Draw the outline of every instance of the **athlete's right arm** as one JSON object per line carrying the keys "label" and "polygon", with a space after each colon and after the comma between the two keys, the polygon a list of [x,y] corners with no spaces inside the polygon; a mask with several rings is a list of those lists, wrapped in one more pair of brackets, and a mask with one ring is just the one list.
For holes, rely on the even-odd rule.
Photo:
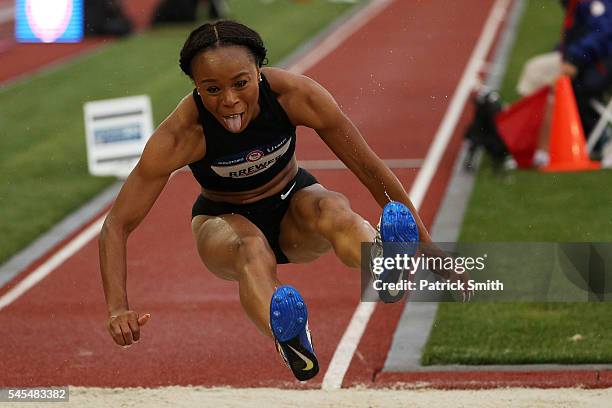
{"label": "athlete's right arm", "polygon": [[128,237],[144,218],[153,205],[166,184],[172,172],[202,157],[204,153],[204,142],[197,118],[197,110],[194,116],[192,100],[186,97],[177,108],[159,127],[150,138],[137,165],[126,180],[112,208],[106,218],[100,234],[99,245],[100,266],[108,313],[107,327],[113,339],[118,345],[127,346],[140,339],[140,327],[148,321],[149,315],[140,316],[129,307],[126,286],[127,273],[126,260],[126,248]]}

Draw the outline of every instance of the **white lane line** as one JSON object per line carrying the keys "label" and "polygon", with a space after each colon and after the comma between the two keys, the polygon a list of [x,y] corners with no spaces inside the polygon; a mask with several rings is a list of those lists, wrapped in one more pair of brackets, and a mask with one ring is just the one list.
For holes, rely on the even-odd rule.
{"label": "white lane line", "polygon": [[[419,209],[446,147],[462,111],[464,105],[477,79],[478,71],[486,57],[495,37],[495,33],[504,16],[509,4],[510,0],[496,0],[493,8],[490,13],[458,86],[437,132],[420,171],[409,193],[411,199],[415,207]],[[377,304],[373,302],[360,302],[354,313],[348,326],[333,356],[322,383],[322,389],[328,390],[341,388],[343,380],[358,345]]]}
{"label": "white lane line", "polygon": [[289,71],[300,74],[305,72],[316,64],[333,51],[348,38],[362,27],[370,20],[387,7],[393,0],[372,0],[369,4],[362,9],[344,23],[336,30],[315,46],[312,51],[307,53],[289,68]]}
{"label": "white lane line", "polygon": [[462,113],[464,105],[478,80],[478,73],[480,68],[485,61],[488,53],[493,43],[498,26],[503,22],[505,14],[508,9],[511,0],[497,0],[487,20],[482,33],[461,79],[459,86],[456,91],[435,136],[423,166],[415,181],[410,193],[410,197],[414,205],[419,208],[425,195],[453,132]]}
{"label": "white lane line", "polygon": [[50,258],[32,272],[6,293],[0,297],[0,310],[7,306],[43,279],[56,268],[78,251],[90,241],[99,234],[106,215],[106,214],[97,219],[94,223],[84,230],[76,237]]}
{"label": "white lane line", "polygon": [[[0,298],[0,311],[13,302],[48,275],[55,269],[75,254],[90,241],[100,234],[101,229],[108,212],[106,212],[99,217],[88,227],[70,241],[56,253],[32,272],[28,275]],[[170,180],[182,170],[177,170],[170,175]]]}
{"label": "white lane line", "polygon": [[[313,170],[348,169],[341,160],[298,160],[298,165],[303,168]],[[383,161],[390,169],[409,169],[422,167],[423,159],[383,159]]]}

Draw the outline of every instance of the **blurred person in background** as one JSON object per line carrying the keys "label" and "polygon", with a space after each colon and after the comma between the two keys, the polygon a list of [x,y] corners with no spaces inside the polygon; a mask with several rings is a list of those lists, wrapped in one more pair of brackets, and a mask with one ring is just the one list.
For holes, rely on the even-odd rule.
{"label": "blurred person in background", "polygon": [[103,35],[118,36],[125,36],[129,34],[133,31],[133,25],[123,12],[121,6],[121,0],[85,0],[84,5],[84,15],[85,27],[84,31],[87,36]]}
{"label": "blurred person in background", "polygon": [[[591,98],[600,99],[612,88],[612,0],[562,0],[561,2],[565,10],[561,40],[556,51],[534,57],[528,61],[524,67],[517,85],[517,91],[522,96],[526,96],[546,85],[552,86],[559,75],[566,75],[571,78],[577,104],[585,134],[587,137],[596,125],[599,115],[590,105]],[[538,166],[546,164],[548,160],[547,149],[553,103],[549,103],[542,128],[540,140],[540,148],[536,153],[534,164]]]}
{"label": "blurred person in background", "polygon": [[[198,4],[203,3],[198,0],[162,0],[159,4],[154,13],[152,23],[154,25],[163,23],[184,22],[191,22],[196,21]],[[212,20],[228,17],[229,8],[225,0],[206,0],[202,2],[208,6],[208,17]]]}
{"label": "blurred person in background", "polygon": [[[85,34],[89,36],[101,35],[110,36],[125,36],[133,32],[133,24],[126,16],[122,8],[123,0],[85,0],[84,5]],[[197,8],[201,2],[208,7],[208,15],[210,19],[217,19],[226,17],[230,9],[224,0],[161,0],[156,8],[151,19],[151,25],[166,23],[195,22],[197,18]]]}

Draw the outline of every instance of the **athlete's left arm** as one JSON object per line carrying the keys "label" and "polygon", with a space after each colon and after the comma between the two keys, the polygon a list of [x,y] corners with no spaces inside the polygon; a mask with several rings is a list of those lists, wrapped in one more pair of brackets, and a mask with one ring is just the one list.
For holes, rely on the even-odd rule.
{"label": "athlete's left arm", "polygon": [[370,192],[381,207],[390,201],[399,201],[408,206],[414,215],[419,227],[420,238],[421,242],[430,242],[431,238],[409,197],[406,191],[396,176],[369,146],[357,128],[341,109],[332,96],[324,87],[307,77],[303,76],[296,79],[295,93],[289,106],[296,106],[296,109],[289,108],[291,118],[296,125],[303,125],[314,129],[335,154],[355,175]]}
{"label": "athlete's left arm", "polygon": [[[358,178],[367,188],[381,207],[390,201],[399,201],[408,206],[414,215],[418,225],[421,243],[431,243],[428,245],[422,245],[420,249],[428,256],[444,257],[448,256],[432,242],[429,234],[403,186],[391,170],[376,154],[368,145],[357,128],[343,112],[329,92],[323,87],[311,79],[304,76],[293,76],[286,79],[285,84],[289,84],[281,96],[282,104],[294,125],[303,125],[314,129],[335,154]],[[468,273],[458,274],[454,271],[442,270],[433,272],[452,280],[466,281],[470,278]],[[464,300],[469,299],[472,294],[467,290],[462,293]]]}

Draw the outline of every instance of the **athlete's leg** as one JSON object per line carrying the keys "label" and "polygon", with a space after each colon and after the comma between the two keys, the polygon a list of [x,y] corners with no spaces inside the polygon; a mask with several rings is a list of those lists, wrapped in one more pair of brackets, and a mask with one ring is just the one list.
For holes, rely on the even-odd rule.
{"label": "athlete's leg", "polygon": [[272,337],[269,325],[269,316],[270,300],[275,288],[281,285],[276,276],[276,258],[265,237],[259,229],[243,216],[233,214],[229,215],[213,216],[200,215],[193,218],[192,229],[200,257],[209,270],[222,279],[238,281],[239,287],[239,292],[241,303],[247,314],[261,332],[268,336]]}
{"label": "athlete's leg", "polygon": [[283,251],[292,262],[305,262],[316,258],[331,247],[342,262],[349,267],[359,267],[361,256],[361,242],[372,242],[376,235],[375,229],[365,220],[351,209],[348,199],[340,193],[327,190],[319,184],[314,184],[299,191],[292,197],[289,209],[281,224],[280,244]]}

